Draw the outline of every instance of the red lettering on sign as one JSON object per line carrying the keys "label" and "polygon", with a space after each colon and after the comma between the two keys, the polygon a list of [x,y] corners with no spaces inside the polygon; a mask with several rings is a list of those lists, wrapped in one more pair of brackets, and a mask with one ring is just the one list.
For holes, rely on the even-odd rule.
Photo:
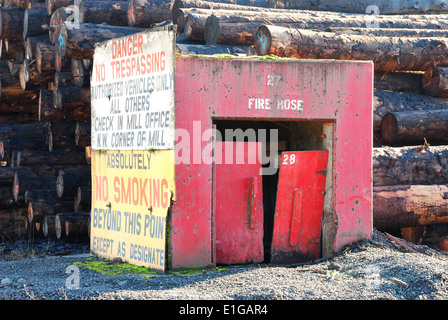
{"label": "red lettering on sign", "polygon": [[[110,62],[113,79],[118,79],[136,76],[141,76],[158,72],[164,72],[166,68],[166,55],[165,51],[161,51],[157,52],[126,57],[122,52],[121,46],[116,45],[117,47],[115,55],[113,54],[117,59]],[[135,50],[137,52],[143,51],[139,46],[138,41],[135,48],[131,47],[131,51]],[[129,51],[129,48],[125,49]]]}
{"label": "red lettering on sign", "polygon": [[112,40],[112,59],[117,59],[134,55],[143,54],[143,50],[142,46],[143,42],[143,35],[134,35],[129,37],[118,40]]}
{"label": "red lettering on sign", "polygon": [[107,176],[96,176],[95,198],[95,200],[100,201],[108,201],[108,181]]}
{"label": "red lettering on sign", "polygon": [[167,208],[169,204],[170,191],[168,189],[168,181],[165,179],[151,179],[145,178],[145,179],[134,177],[132,178],[114,177],[114,199],[116,203],[139,205]]}

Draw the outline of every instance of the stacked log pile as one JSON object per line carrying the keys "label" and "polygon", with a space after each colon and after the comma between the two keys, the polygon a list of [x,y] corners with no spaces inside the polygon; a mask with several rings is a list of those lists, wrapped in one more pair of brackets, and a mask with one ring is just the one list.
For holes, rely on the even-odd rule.
{"label": "stacked log pile", "polygon": [[[375,228],[386,231],[399,230],[406,241],[421,242],[425,229],[448,223],[448,53],[448,18],[446,7],[424,2],[416,6],[410,3],[389,1],[358,1],[356,5],[348,1],[270,1],[271,8],[261,8],[230,4],[217,4],[195,0],[177,0],[173,9],[173,20],[188,39],[200,42],[204,45],[243,46],[247,48],[246,55],[270,55],[289,58],[318,59],[361,60],[373,61],[375,74],[374,83],[373,135],[374,139],[373,160],[373,222]],[[372,4],[377,4],[372,15],[366,8]],[[273,3],[281,10],[272,8]]]}
{"label": "stacked log pile", "polygon": [[[337,1],[257,0],[206,1],[202,0],[102,0],[3,0],[1,11],[1,32],[2,48],[0,58],[1,91],[0,116],[0,153],[2,157],[0,213],[0,237],[7,238],[30,232],[58,236],[85,233],[90,205],[90,73],[95,44],[113,38],[131,34],[156,26],[171,24],[177,25],[177,52],[183,54],[213,54],[218,53],[322,59],[373,60],[375,69],[373,122],[374,227],[386,230],[397,227],[410,239],[425,226],[447,223],[448,179],[447,168],[448,78],[448,16],[442,8],[422,2],[419,6],[376,0],[380,14],[366,14],[361,5],[345,7]],[[409,205],[397,206],[397,199]]]}
{"label": "stacked log pile", "polygon": [[[86,237],[89,224],[90,201],[87,190],[91,185],[90,165],[86,150],[90,143],[90,115],[89,60],[73,59],[63,55],[57,60],[56,40],[59,35],[54,29],[74,12],[73,1],[5,1],[1,4],[1,49],[0,70],[1,83],[0,110],[0,155],[1,159],[0,176],[1,193],[0,208],[0,240],[12,240],[22,237],[44,237],[53,236],[59,238]],[[96,7],[87,1],[81,8],[81,19],[92,19],[95,14],[95,8],[88,12],[87,8]],[[121,14],[127,15],[122,3]],[[112,6],[119,3],[111,1]]]}

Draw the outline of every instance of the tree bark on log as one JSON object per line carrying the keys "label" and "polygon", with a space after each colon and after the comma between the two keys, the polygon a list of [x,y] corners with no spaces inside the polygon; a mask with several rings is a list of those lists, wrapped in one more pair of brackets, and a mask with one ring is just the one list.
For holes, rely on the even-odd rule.
{"label": "tree bark on log", "polygon": [[424,72],[408,72],[375,72],[374,77],[374,88],[377,90],[382,90],[398,92],[411,92],[419,94],[423,94],[423,89],[422,84]]}
{"label": "tree bark on log", "polygon": [[43,7],[45,3],[45,1],[43,0],[24,0],[26,9],[27,8],[32,8],[41,6]]}
{"label": "tree bark on log", "polygon": [[50,14],[50,15],[59,8],[64,7],[72,6],[74,5],[74,1],[72,0],[45,0],[45,6],[47,10],[48,14]]}
{"label": "tree bark on log", "polygon": [[372,170],[373,186],[404,185],[427,185],[438,184],[436,185],[448,184],[448,146],[407,146],[405,147],[389,147],[373,148]]}
{"label": "tree bark on log", "polygon": [[435,97],[448,98],[448,67],[443,67],[436,66],[433,68],[431,68],[426,71],[422,80],[423,92],[428,95]]}
{"label": "tree bark on log", "polygon": [[425,230],[425,226],[418,226],[414,227],[407,227],[401,228],[401,235],[404,240],[411,243],[417,244],[421,244],[422,239],[424,235]]}
{"label": "tree bark on log", "polygon": [[194,54],[206,55],[221,54],[226,54],[235,55],[239,54],[243,55],[247,53],[248,47],[242,46],[236,46],[214,45],[204,45],[186,44],[182,44],[176,43],[176,53],[185,55]]}
{"label": "tree bark on log", "polygon": [[[23,90],[21,86],[19,77],[11,75],[10,73],[6,72],[0,74],[1,79],[0,84],[1,84],[1,88],[0,89],[3,96],[2,98],[7,97],[12,95],[17,97],[14,97],[14,101],[17,102],[17,98],[22,97],[20,98],[24,99],[24,95]],[[8,102],[3,99],[2,103],[3,102]],[[30,98],[29,97],[28,93],[26,98]]]}
{"label": "tree bark on log", "polygon": [[[21,86],[19,77],[10,77],[10,75],[4,75],[3,73],[1,81],[0,89],[1,93],[1,99],[0,103],[4,105],[2,107],[2,111],[7,112],[14,112],[14,106],[16,106],[21,110],[36,110],[31,107],[35,102],[35,96],[34,98],[35,91],[24,92]],[[14,82],[9,83],[9,79]],[[8,104],[11,107],[7,107]]]}
{"label": "tree bark on log", "polygon": [[20,82],[20,85],[23,91],[26,91],[37,90],[41,87],[27,80],[27,78],[29,78],[28,74],[23,65],[20,68],[19,78]]}
{"label": "tree bark on log", "polygon": [[28,8],[28,2],[24,0],[3,0],[2,3],[1,7],[12,8],[18,8],[23,10],[27,8]]}
{"label": "tree bark on log", "polygon": [[29,202],[35,201],[46,200],[57,200],[58,198],[57,194],[55,189],[29,189],[25,191],[24,198],[24,202],[29,205]]}
{"label": "tree bark on log", "polygon": [[13,76],[14,76],[19,72],[21,65],[21,64],[23,61],[23,59],[22,58],[20,62],[18,62],[11,60],[8,61],[9,66],[10,70],[10,74]]}
{"label": "tree bark on log", "polygon": [[121,26],[128,26],[128,18],[127,14],[129,5],[127,1],[81,1],[79,5],[80,22],[87,23],[92,23],[97,24],[106,23],[110,25]]}
{"label": "tree bark on log", "polygon": [[80,147],[76,146],[74,139],[73,134],[68,135],[60,134],[54,134],[53,132],[49,132],[47,138],[47,142],[49,151],[53,151],[76,152],[80,152],[84,153],[84,151],[82,147]]}
{"label": "tree bark on log", "polygon": [[75,59],[70,59],[71,70],[72,76],[73,74],[75,86],[81,87],[85,87],[90,85],[90,79],[88,75],[88,71],[86,70],[85,69],[84,65],[81,60]]}
{"label": "tree bark on log", "polygon": [[53,44],[44,42],[42,43],[37,43],[36,46],[36,62],[38,69],[39,72],[51,72],[55,70],[54,63],[54,56],[55,48]]}
{"label": "tree bark on log", "polygon": [[56,191],[59,198],[64,199],[75,199],[78,193],[78,187],[83,186],[91,186],[91,177],[89,173],[89,175],[72,173],[60,173],[57,179]]}
{"label": "tree bark on log", "polygon": [[373,198],[373,224],[376,229],[383,230],[433,224],[448,223],[448,186],[444,185],[411,185],[409,186],[394,186],[374,187]]}
{"label": "tree bark on log", "polygon": [[438,110],[408,111],[392,112],[385,115],[382,120],[381,127],[381,141],[392,144],[402,144],[407,145],[415,143],[424,144],[425,141],[431,144],[445,144],[448,140],[448,110],[440,109]]}
{"label": "tree bark on log", "polygon": [[36,61],[39,72],[43,73],[66,72],[71,71],[71,60],[66,58],[61,58],[60,60],[56,60],[55,48],[55,44],[45,43],[38,43],[36,49]]}
{"label": "tree bark on log", "polygon": [[25,41],[24,48],[25,46],[24,53],[24,58],[30,60],[36,59],[36,50],[38,42],[50,44],[50,42],[47,35],[43,36],[28,36]]}
{"label": "tree bark on log", "polygon": [[45,0],[25,0],[27,9],[28,8],[33,8],[46,9],[45,4]]}
{"label": "tree bark on log", "polygon": [[[79,165],[72,167],[67,167],[59,170],[59,174],[73,174],[90,175],[91,173],[91,166],[89,165],[84,165]],[[99,0],[101,1],[103,0]]]}
{"label": "tree bark on log", "polygon": [[50,16],[46,10],[42,9],[25,9],[24,16],[23,39],[27,39],[27,37],[39,36],[44,35],[48,33],[48,28],[50,20]]}
{"label": "tree bark on log", "polygon": [[127,12],[128,21],[128,25],[134,27],[140,27],[147,28],[151,26],[152,24],[161,22],[171,20],[173,15],[172,12],[172,0],[158,0],[154,1],[144,0],[129,0],[129,4]]}
{"label": "tree bark on log", "polygon": [[76,127],[76,122],[78,121],[70,120],[61,120],[59,121],[52,121],[48,123],[48,132],[52,132],[56,134],[57,135],[61,135],[65,134],[70,131],[74,131]]}
{"label": "tree bark on log", "polygon": [[51,200],[46,200],[30,201],[28,205],[28,222],[37,221],[41,221],[45,215],[55,215],[61,212],[72,212],[74,205],[74,201],[66,201],[50,199]]}
{"label": "tree bark on log", "polygon": [[64,212],[62,213],[58,213],[55,217],[55,225],[56,235],[59,240],[62,237],[84,236],[87,237],[89,232],[89,222],[90,214],[86,212]]}
{"label": "tree bark on log", "polygon": [[[61,107],[56,106],[54,103],[54,90],[41,89],[40,95],[39,108],[39,121],[47,121],[72,120],[84,120],[90,118],[90,105],[86,104],[71,103],[67,103]],[[59,87],[58,91],[64,87]]]}
{"label": "tree bark on log", "polygon": [[60,169],[58,165],[53,166],[44,164],[40,164],[38,165],[22,167],[0,167],[0,184],[4,185],[5,184],[9,184],[10,187],[14,181],[16,173],[18,173],[22,176],[33,176],[37,177],[39,174],[48,175],[52,175],[56,178]]}
{"label": "tree bark on log", "polygon": [[54,74],[49,72],[39,72],[37,64],[35,60],[30,61],[25,58],[20,71],[21,72],[20,76],[21,84],[23,90],[29,90],[35,88],[47,87],[49,82],[52,82],[54,78]]}
{"label": "tree bark on log", "polygon": [[324,31],[330,28],[365,28],[396,29],[448,29],[448,14],[444,15],[422,15],[409,17],[405,15],[391,16],[380,16],[375,19],[375,25],[372,25],[372,17],[365,14],[347,14],[336,12],[297,11],[279,10],[276,11],[262,10],[258,12],[243,10],[214,10],[197,8],[193,11],[187,13],[194,15],[204,15],[209,16],[213,14],[218,18],[220,22],[230,22],[234,23],[241,22],[257,22],[268,25],[273,24],[287,24],[294,28]]}
{"label": "tree bark on log", "polygon": [[431,110],[444,109],[448,110],[448,102],[446,99],[438,98],[420,94],[416,94],[412,92],[392,92],[377,90],[374,91],[373,114],[373,124],[374,138],[375,142],[381,142],[381,122],[384,116],[388,113],[401,111],[422,110]]}
{"label": "tree bark on log", "polygon": [[373,2],[369,0],[359,0],[355,1],[343,0],[322,0],[318,1],[306,0],[276,0],[279,6],[292,9],[307,10],[330,11],[334,11],[350,13],[372,14],[372,12],[367,9],[372,5],[376,5],[373,13],[384,15],[411,14],[421,14],[429,12],[436,12],[443,13],[448,11],[443,1],[424,0],[417,2],[410,0],[378,0]]}
{"label": "tree bark on log", "polygon": [[[36,104],[38,100],[39,91],[33,90],[23,91],[23,90],[20,84],[4,88],[2,88],[1,100],[0,103],[1,115],[5,115],[7,113],[15,113],[16,118],[6,122],[13,122],[20,123],[21,121],[18,113],[37,113]],[[21,91],[22,95],[17,94]],[[5,122],[5,120],[2,121]]]}
{"label": "tree bark on log", "polygon": [[75,59],[85,59],[92,60],[95,47],[95,44],[111,39],[130,35],[144,31],[143,29],[139,28],[116,26],[111,26],[104,24],[97,24],[81,23],[77,24],[71,23],[61,23],[59,26],[59,41],[56,41],[56,55],[61,58],[65,57]]}
{"label": "tree bark on log", "polygon": [[85,154],[82,152],[72,152],[68,153],[63,151],[49,151],[27,150],[23,150],[18,152],[17,157],[17,166],[21,166],[36,165],[42,163],[48,164],[63,165],[86,165]]}
{"label": "tree bark on log", "polygon": [[24,47],[23,40],[18,40],[15,39],[11,40],[3,40],[2,56],[1,59],[6,60],[10,60],[16,63],[22,63],[24,58],[25,58],[25,49]]}
{"label": "tree bark on log", "polygon": [[38,117],[39,121],[49,121],[59,120],[63,119],[62,110],[54,105],[53,90],[41,89],[40,91],[39,106]]}
{"label": "tree bark on log", "polygon": [[217,18],[213,15],[189,14],[186,19],[184,30],[184,32],[188,39],[196,41],[206,42],[205,41],[206,38],[210,38],[212,37],[205,34],[209,31],[205,28],[207,20],[211,20],[209,24],[217,23]]}
{"label": "tree bark on log", "polygon": [[1,28],[2,26],[1,35],[1,40],[19,40],[24,41],[23,35],[24,17],[24,10],[17,8],[1,8]]}
{"label": "tree bark on log", "polygon": [[9,139],[15,139],[36,138],[40,138],[45,137],[48,129],[48,123],[36,123],[30,122],[32,123],[5,123],[0,126],[0,140]]}
{"label": "tree bark on log", "polygon": [[31,189],[49,189],[56,188],[56,180],[57,176],[55,175],[43,174],[38,176],[34,176],[23,174],[19,171],[15,173],[13,184],[13,195],[16,202],[22,197],[23,197],[26,190]]}
{"label": "tree bark on log", "polygon": [[84,147],[90,145],[91,145],[91,122],[89,121],[80,121],[76,123],[75,134],[75,144],[78,146]]}
{"label": "tree bark on log", "polygon": [[75,200],[75,201],[79,207],[84,208],[90,208],[91,205],[92,191],[91,187],[85,186],[82,186],[78,187],[78,189],[77,196]]}
{"label": "tree bark on log", "polygon": [[73,74],[70,72],[55,72],[54,77],[54,87],[57,91],[59,87],[67,87],[76,86],[76,85]]}
{"label": "tree bark on log", "polygon": [[39,139],[6,139],[0,141],[0,157],[9,163],[11,160],[13,150],[38,150],[42,151],[46,150],[45,138],[41,138]]}
{"label": "tree bark on log", "polygon": [[[26,101],[26,99],[22,99],[18,98],[15,104],[8,101],[0,101],[0,115],[10,114],[16,117],[10,121],[22,122],[21,117],[24,113],[37,114],[36,104],[35,99],[29,100],[31,101]],[[23,92],[22,88],[20,88],[22,91]]]}
{"label": "tree bark on log", "polygon": [[91,92],[89,87],[69,86],[71,87],[64,87],[54,88],[53,93],[54,103],[56,107],[63,108],[73,106],[86,106],[86,105],[90,106],[91,98]]}
{"label": "tree bark on log", "polygon": [[36,115],[35,113],[19,113],[13,112],[15,113],[4,114],[0,114],[0,122],[18,121],[23,122],[35,121],[37,120]]}
{"label": "tree bark on log", "polygon": [[415,29],[411,28],[370,28],[336,27],[329,27],[324,31],[340,34],[354,35],[375,36],[398,37],[419,37],[446,38],[448,35],[448,29],[423,29],[419,28]]}
{"label": "tree bark on log", "polygon": [[[211,20],[212,23],[207,22],[204,27],[204,32],[208,32],[211,36],[209,41],[205,37],[205,42],[208,44],[245,45],[249,45],[253,44],[253,39],[251,39],[262,22],[264,23],[266,19],[257,21],[237,22],[226,22],[226,17],[216,18],[217,22]],[[344,27],[334,28],[330,27],[324,31],[331,32],[337,35],[381,36],[382,37],[419,37],[446,38],[448,35],[448,30],[432,29],[414,29],[392,28],[342,28]],[[272,25],[288,27],[292,24],[294,26],[296,22],[291,21],[291,17],[283,20],[268,21]],[[185,13],[179,10],[175,17],[178,24],[183,28],[186,24],[187,13],[183,19]],[[193,14],[197,11],[192,10]],[[218,41],[212,41],[216,39]]]}
{"label": "tree bark on log", "polygon": [[70,87],[54,87],[53,92],[53,102],[56,107],[61,109],[61,119],[80,120],[87,120],[91,118],[90,87],[85,87],[72,86]]}
{"label": "tree bark on log", "polygon": [[[198,0],[181,0],[183,1],[176,0],[173,5],[172,12],[172,17],[173,23],[177,25],[178,27],[177,31],[181,33],[184,32],[184,28],[187,16],[191,13],[199,13],[204,9],[203,13],[210,15],[214,13],[212,12],[226,10],[227,12],[231,10],[238,12],[236,13],[243,11],[248,12],[267,13],[277,13],[300,14],[305,14],[308,12],[295,10],[293,11],[288,11],[284,9],[280,9],[266,8],[254,6],[243,6],[230,3],[223,3]],[[321,13],[331,15],[334,13]]]}
{"label": "tree bark on log", "polygon": [[[16,204],[14,200],[11,188],[9,188],[5,186],[0,186],[0,210],[7,209],[11,209],[16,206]],[[0,219],[0,225],[1,223],[1,218]],[[1,213],[0,216],[1,217]]]}
{"label": "tree bark on log", "polygon": [[270,1],[263,0],[255,1],[238,0],[220,1],[189,0],[175,0],[173,3],[172,9],[173,15],[178,9],[185,8],[198,8],[205,9],[228,10],[233,10],[256,11],[270,11],[272,10],[277,11],[270,5]]}
{"label": "tree bark on log", "polygon": [[[4,60],[0,60],[1,62],[5,62],[7,63],[3,65],[2,72],[0,73],[1,81],[1,86],[4,90],[8,87],[15,87],[20,86],[20,82],[17,76],[12,75],[9,71],[9,66],[6,65],[9,63]],[[16,92],[20,95],[21,91],[20,89]],[[8,71],[4,70],[8,68]]]}
{"label": "tree bark on log", "polygon": [[206,20],[204,33],[205,43],[211,45],[218,44],[230,46],[250,46],[254,44],[254,39],[255,33],[260,23],[233,23],[219,22],[218,19],[213,19],[211,18]]}
{"label": "tree bark on log", "polygon": [[276,26],[262,25],[257,30],[257,35],[255,39],[255,48],[258,55],[276,55],[282,57],[291,57],[307,59],[332,59],[373,61],[375,71],[424,71],[436,65],[448,65],[448,42],[442,38],[412,38],[370,37],[354,35],[337,35],[333,33],[311,31],[313,30],[293,29]]}

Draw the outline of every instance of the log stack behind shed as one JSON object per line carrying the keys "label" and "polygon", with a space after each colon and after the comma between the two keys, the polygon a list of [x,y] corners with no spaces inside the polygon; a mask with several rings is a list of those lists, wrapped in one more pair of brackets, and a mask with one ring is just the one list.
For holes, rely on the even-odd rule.
{"label": "log stack behind shed", "polygon": [[[33,0],[19,1],[3,0],[1,4],[0,101],[0,237],[7,240],[25,236],[57,237],[86,236],[91,201],[90,176],[90,78],[94,46],[100,42],[165,24],[176,24],[178,32],[176,51],[181,54],[196,54],[267,55],[287,58],[369,60],[374,61],[375,75],[374,83],[373,128],[374,144],[373,155],[373,226],[381,230],[398,229],[409,239],[422,240],[416,234],[426,227],[446,224],[448,196],[444,188],[448,183],[448,115],[448,39],[448,14],[447,9],[424,1],[417,6],[391,1],[357,1],[356,5],[344,7],[347,1],[247,0],[210,1],[198,0],[88,0]],[[397,198],[420,205],[400,209],[391,202]],[[422,212],[428,213],[431,219],[419,219]],[[379,10],[366,13],[367,4]],[[429,195],[437,198],[429,204]]]}

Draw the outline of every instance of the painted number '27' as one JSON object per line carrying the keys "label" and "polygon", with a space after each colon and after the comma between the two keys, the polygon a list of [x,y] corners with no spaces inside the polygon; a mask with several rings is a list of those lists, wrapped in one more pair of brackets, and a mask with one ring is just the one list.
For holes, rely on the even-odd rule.
{"label": "painted number '27'", "polygon": [[281,79],[282,79],[281,75],[277,74],[269,74],[267,77],[267,85],[272,87],[273,86],[277,86]]}

